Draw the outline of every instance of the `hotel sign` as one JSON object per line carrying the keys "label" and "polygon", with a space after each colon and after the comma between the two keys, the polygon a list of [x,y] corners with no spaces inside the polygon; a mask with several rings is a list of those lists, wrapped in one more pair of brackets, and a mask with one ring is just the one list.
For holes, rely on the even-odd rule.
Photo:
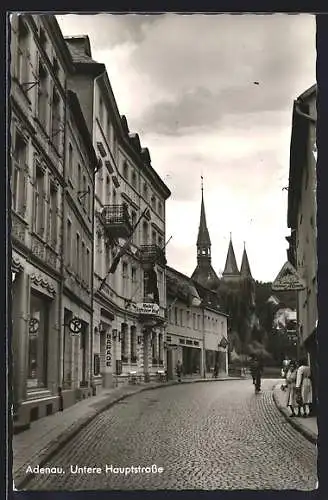
{"label": "hotel sign", "polygon": [[290,262],[287,261],[282,268],[272,285],[272,291],[300,291],[305,289],[305,284],[304,282]]}
{"label": "hotel sign", "polygon": [[141,314],[158,315],[160,310],[160,308],[158,304],[152,303],[138,303],[134,305],[135,312]]}

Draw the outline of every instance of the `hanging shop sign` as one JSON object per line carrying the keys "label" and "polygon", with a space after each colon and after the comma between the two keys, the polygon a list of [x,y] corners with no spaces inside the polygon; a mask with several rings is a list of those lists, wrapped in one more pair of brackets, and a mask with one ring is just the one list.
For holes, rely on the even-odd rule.
{"label": "hanging shop sign", "polygon": [[305,284],[302,278],[298,274],[296,270],[291,263],[287,261],[284,265],[276,278],[272,284],[272,291],[300,291],[305,289]]}
{"label": "hanging shop sign", "polygon": [[37,337],[40,323],[38,319],[36,318],[31,318],[29,321],[29,336],[32,337]]}
{"label": "hanging shop sign", "polygon": [[228,342],[226,338],[224,337],[222,337],[219,344],[218,343],[219,347],[220,347],[224,349],[228,346]]}
{"label": "hanging shop sign", "polygon": [[109,367],[112,365],[112,342],[111,333],[107,333],[106,336],[106,366]]}
{"label": "hanging shop sign", "polygon": [[81,332],[82,326],[82,322],[79,318],[75,317],[69,322],[69,329],[72,335],[77,335]]}

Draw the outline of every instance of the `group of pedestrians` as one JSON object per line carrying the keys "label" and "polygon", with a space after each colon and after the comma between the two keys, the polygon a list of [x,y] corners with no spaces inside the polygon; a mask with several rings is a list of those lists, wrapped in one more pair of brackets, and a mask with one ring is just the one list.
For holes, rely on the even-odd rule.
{"label": "group of pedestrians", "polygon": [[306,418],[311,414],[313,398],[312,390],[311,373],[306,359],[301,359],[299,362],[291,360],[285,364],[284,372],[285,378],[285,382],[282,386],[282,390],[286,391],[287,398],[286,400],[286,404],[291,413],[291,417],[297,416]]}

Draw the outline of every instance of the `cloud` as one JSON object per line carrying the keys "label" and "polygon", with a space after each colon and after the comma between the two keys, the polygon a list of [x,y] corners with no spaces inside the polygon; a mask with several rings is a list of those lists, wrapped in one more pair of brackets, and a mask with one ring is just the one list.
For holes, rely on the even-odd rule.
{"label": "cloud", "polygon": [[212,264],[217,271],[223,269],[231,230],[239,265],[245,240],[253,276],[264,281],[274,279],[286,258],[286,236],[289,232],[286,226],[287,193],[281,189],[288,184],[289,149],[293,100],[315,82],[315,17],[309,14],[293,15],[282,14],[266,15],[187,15],[169,14],[149,16],[139,15],[101,15],[93,16],[57,16],[65,35],[89,34],[93,58],[105,64],[120,112],[127,116],[130,130],[138,132],[143,146],[149,148],[153,166],[172,190],[172,195],[167,204],[167,235],[175,235],[167,250],[169,264],[190,275],[196,264],[196,244],[200,206],[200,175],[204,175],[206,213],[212,244]]}

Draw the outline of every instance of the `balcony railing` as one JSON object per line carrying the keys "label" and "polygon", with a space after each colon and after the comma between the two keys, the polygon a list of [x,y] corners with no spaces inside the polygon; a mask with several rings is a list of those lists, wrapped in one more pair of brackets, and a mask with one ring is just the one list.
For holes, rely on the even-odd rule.
{"label": "balcony railing", "polygon": [[166,264],[166,260],[164,250],[157,245],[156,244],[153,244],[149,245],[141,245],[139,250],[139,254],[141,262],[146,265],[153,264],[159,264],[165,266]]}
{"label": "balcony railing", "polygon": [[125,204],[119,205],[105,205],[101,213],[101,220],[105,228],[110,234],[112,237],[116,238],[120,237],[124,238],[128,238],[131,234],[132,228],[127,208]]}

